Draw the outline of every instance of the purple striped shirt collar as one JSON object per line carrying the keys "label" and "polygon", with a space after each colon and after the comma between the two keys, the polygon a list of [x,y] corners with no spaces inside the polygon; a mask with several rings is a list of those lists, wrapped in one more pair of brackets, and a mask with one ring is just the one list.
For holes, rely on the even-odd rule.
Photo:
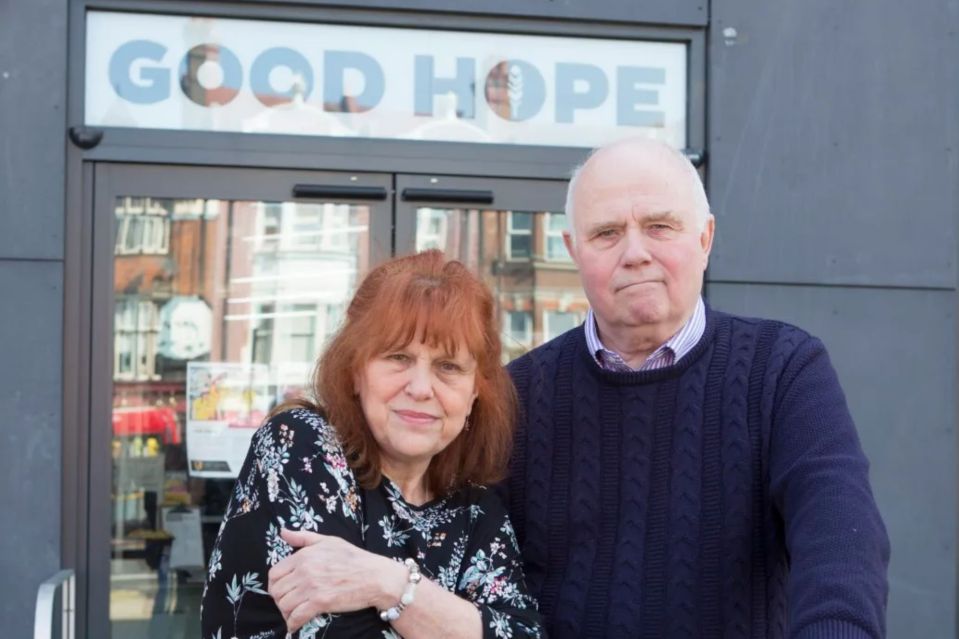
{"label": "purple striped shirt collar", "polygon": [[673,365],[692,350],[704,335],[706,322],[704,301],[700,297],[692,315],[682,328],[650,355],[639,368],[635,369],[629,366],[619,354],[605,347],[599,337],[595,316],[591,308],[588,311],[584,327],[587,345],[598,365],[607,370],[619,372],[626,372],[656,370]]}

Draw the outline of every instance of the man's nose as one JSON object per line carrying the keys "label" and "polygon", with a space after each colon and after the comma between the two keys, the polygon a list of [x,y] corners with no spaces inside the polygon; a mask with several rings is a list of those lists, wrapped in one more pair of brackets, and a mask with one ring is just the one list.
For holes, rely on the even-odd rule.
{"label": "man's nose", "polygon": [[624,265],[638,265],[651,261],[651,256],[647,244],[648,238],[646,238],[640,229],[630,228],[625,232],[624,243],[624,248],[622,256],[622,261]]}
{"label": "man's nose", "polygon": [[410,375],[406,389],[407,394],[414,399],[421,401],[432,398],[433,394],[432,379],[432,375],[428,364],[419,362],[408,370]]}

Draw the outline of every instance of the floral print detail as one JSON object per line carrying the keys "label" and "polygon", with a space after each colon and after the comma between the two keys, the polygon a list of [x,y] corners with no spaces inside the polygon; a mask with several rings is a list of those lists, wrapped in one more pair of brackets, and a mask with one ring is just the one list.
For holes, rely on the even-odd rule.
{"label": "floral print detail", "polygon": [[409,537],[408,532],[409,529],[402,530],[398,530],[394,519],[384,515],[378,522],[383,532],[383,537],[386,542],[387,547],[402,547],[407,541]]}
{"label": "floral print detail", "polygon": [[262,587],[257,575],[251,572],[244,575],[240,582],[237,581],[237,576],[235,573],[232,580],[226,587],[226,599],[233,606],[234,634],[236,634],[239,614],[242,607],[243,599],[247,593],[252,592],[258,594],[265,595],[269,594]]}
{"label": "floral print detail", "polygon": [[[270,502],[288,506],[288,520],[283,522],[293,529],[316,531],[324,519],[314,506],[322,505],[322,511],[333,514],[339,504],[342,515],[358,522],[358,486],[333,429],[320,417],[308,411],[300,409],[283,414],[300,420],[300,437],[314,437],[311,454],[298,457],[297,464],[291,464],[291,450],[296,444],[296,427],[281,422],[275,430],[267,428],[259,429],[252,445],[260,471],[265,476]],[[318,461],[320,465],[318,476],[332,479],[335,486],[334,491],[326,481],[319,482],[320,493],[316,495],[307,494],[302,482],[314,483],[313,474]],[[311,427],[308,431],[301,426],[305,424]]]}
{"label": "floral print detail", "polygon": [[472,515],[472,507],[462,506],[449,506],[445,499],[427,508],[420,510],[413,507],[404,500],[398,487],[392,481],[385,479],[385,486],[389,501],[395,515],[400,520],[409,524],[409,529],[418,533],[424,543],[429,543],[432,539],[435,530],[451,523],[464,511],[469,511]]}
{"label": "floral print detail", "polygon": [[212,553],[209,564],[208,577],[209,580],[214,579],[218,571],[221,567],[222,554],[219,548],[215,548]]}
{"label": "floral print detail", "polygon": [[224,520],[221,524],[218,535],[222,533],[228,522],[235,518],[259,509],[259,492],[255,484],[255,478],[252,474],[242,481],[238,480],[234,486],[230,500],[225,513]]}
{"label": "floral print detail", "polygon": [[477,603],[486,603],[504,601],[518,607],[526,607],[535,606],[535,600],[517,586],[516,574],[522,574],[522,567],[512,548],[518,548],[514,530],[509,520],[505,520],[498,531],[506,537],[496,536],[490,541],[488,551],[480,550],[471,558],[470,565],[464,572],[459,585],[460,590],[467,592]]}
{"label": "floral print detail", "polygon": [[286,480],[289,489],[279,495],[276,501],[285,501],[289,506],[290,517],[288,522],[292,528],[310,531],[318,531],[318,524],[324,520],[320,515],[316,513],[310,503],[304,488],[293,479]]}
{"label": "floral print detail", "polygon": [[494,586],[497,580],[507,568],[503,566],[494,566],[493,562],[488,558],[483,550],[479,550],[470,560],[470,567],[465,571],[458,587],[471,593],[481,590],[484,594],[473,598],[478,601],[482,601],[486,599],[485,593],[489,592]]}
{"label": "floral print detail", "polygon": [[506,615],[494,610],[491,614],[491,619],[488,626],[493,630],[495,638],[511,639],[513,637],[512,628]]}
{"label": "floral print detail", "polygon": [[407,503],[396,485],[386,477],[376,489],[360,488],[334,430],[319,414],[299,409],[276,415],[255,433],[248,456],[234,489],[212,553],[201,613],[203,637],[220,639],[220,629],[234,629],[221,639],[329,639],[358,636],[402,639],[373,609],[316,616],[296,632],[287,634],[283,618],[263,585],[270,569],[294,551],[280,536],[282,528],[314,531],[326,535],[336,535],[366,550],[400,561],[411,556],[420,566],[423,576],[476,605],[481,615],[484,639],[525,639],[543,636],[535,601],[527,593],[516,538],[503,506],[490,491],[471,486],[421,507]]}
{"label": "floral print detail", "polygon": [[275,525],[271,523],[267,531],[266,537],[267,559],[267,565],[271,567],[275,565],[284,558],[292,554],[292,549],[282,538],[280,534],[280,529]]}
{"label": "floral print detail", "polygon": [[318,637],[325,637],[327,629],[331,627],[333,619],[339,615],[323,614],[312,619],[303,626],[298,632],[298,639],[315,639]]}
{"label": "floral print detail", "polygon": [[465,536],[460,538],[453,544],[450,559],[448,565],[441,567],[437,575],[437,583],[448,591],[455,592],[456,590],[459,572],[464,558],[468,539]]}

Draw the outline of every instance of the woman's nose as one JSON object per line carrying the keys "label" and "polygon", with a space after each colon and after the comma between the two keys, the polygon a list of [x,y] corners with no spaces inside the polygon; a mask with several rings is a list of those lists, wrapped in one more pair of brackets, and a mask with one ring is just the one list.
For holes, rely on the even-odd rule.
{"label": "woman's nose", "polygon": [[413,398],[419,400],[430,399],[433,395],[432,376],[428,366],[418,364],[410,368],[410,377],[405,391]]}

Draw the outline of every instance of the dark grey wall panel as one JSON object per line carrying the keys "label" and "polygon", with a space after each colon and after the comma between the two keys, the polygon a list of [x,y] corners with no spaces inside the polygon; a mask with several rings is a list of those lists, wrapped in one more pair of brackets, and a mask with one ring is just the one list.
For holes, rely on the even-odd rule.
{"label": "dark grey wall panel", "polygon": [[[959,6],[954,2],[835,2],[821,0],[793,3],[758,3],[747,0],[715,0],[711,5],[708,100],[709,176],[712,203],[718,219],[717,255],[712,264],[714,278],[733,281],[810,282],[955,287],[956,234],[953,222],[959,202],[959,118],[959,74],[954,63],[959,57]],[[723,36],[726,29],[736,30],[733,39]]]}
{"label": "dark grey wall panel", "polygon": [[0,555],[3,567],[0,571],[0,626],[4,637],[31,637],[37,586],[60,568],[61,372],[62,308],[63,302],[62,265],[56,262],[0,260],[0,295],[5,302],[0,307],[0,407],[0,502],[3,512],[0,522]]}
{"label": "dark grey wall panel", "polygon": [[[629,1],[604,0],[593,2],[582,0],[558,0],[546,2],[539,0],[469,0],[445,3],[434,0],[341,0],[334,2],[319,0],[302,0],[298,3],[325,6],[369,7],[380,9],[406,9],[481,14],[495,14],[555,18],[572,18],[596,20],[676,25],[705,25],[708,17],[708,4],[706,0],[676,0],[669,2],[658,2],[654,0],[639,0]],[[274,0],[288,5],[288,0]]]}
{"label": "dark grey wall panel", "polygon": [[890,639],[910,639],[914,637],[955,637],[956,567],[956,473],[955,392],[956,366],[956,295],[952,292],[829,287],[772,286],[710,283],[708,290],[710,303],[717,308],[741,314],[782,319],[800,326],[823,340],[838,371],[871,465],[872,484],[892,541],[888,626]]}
{"label": "dark grey wall panel", "polygon": [[63,288],[62,283],[64,229],[66,53],[67,0],[5,0],[0,5],[0,258],[0,363],[0,416],[4,422],[0,432],[0,552],[3,568],[0,572],[0,635],[12,637],[31,637],[37,586],[60,568],[62,349]]}
{"label": "dark grey wall panel", "polygon": [[67,1],[63,0],[4,0],[0,9],[0,148],[0,258],[61,258],[63,253],[63,218],[64,206],[66,67]]}

